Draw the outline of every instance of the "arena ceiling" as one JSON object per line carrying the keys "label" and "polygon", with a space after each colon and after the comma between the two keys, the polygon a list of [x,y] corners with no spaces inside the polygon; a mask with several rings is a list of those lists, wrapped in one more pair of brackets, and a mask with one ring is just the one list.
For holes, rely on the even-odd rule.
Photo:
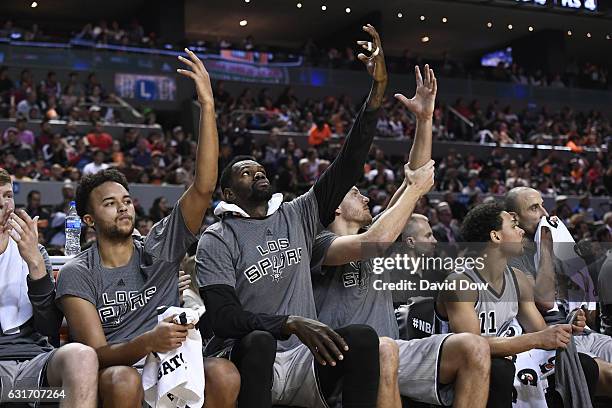
{"label": "arena ceiling", "polygon": [[[568,52],[582,58],[589,55],[612,55],[612,40],[607,40],[612,34],[612,0],[598,0],[600,13],[593,15],[571,10],[555,11],[548,8],[530,7],[524,1],[500,0],[248,0],[184,0],[185,16],[185,34],[190,38],[215,40],[223,38],[238,41],[251,34],[256,42],[289,47],[299,47],[309,38],[334,47],[339,42],[360,36],[359,27],[366,21],[375,23],[382,34],[386,52],[398,55],[407,49],[421,55],[439,56],[446,50],[456,57],[475,55],[484,51],[502,47],[514,40],[550,30],[572,31],[572,36],[565,39]],[[84,21],[117,18],[124,21],[141,16],[151,16],[152,3],[157,10],[172,6],[173,2],[165,0],[107,0],[101,1],[79,0],[37,0],[38,8],[29,7],[33,0],[0,1],[0,21],[6,16],[33,21],[39,18],[56,23],[63,21],[75,28]],[[249,23],[245,26],[240,26],[241,19]],[[423,37],[429,37],[429,42],[422,42]],[[320,10],[323,4],[328,10]],[[492,28],[487,27],[488,22],[492,23]],[[347,6],[352,10],[346,14]],[[300,1],[302,8],[296,6]],[[420,16],[426,16],[422,22]]]}

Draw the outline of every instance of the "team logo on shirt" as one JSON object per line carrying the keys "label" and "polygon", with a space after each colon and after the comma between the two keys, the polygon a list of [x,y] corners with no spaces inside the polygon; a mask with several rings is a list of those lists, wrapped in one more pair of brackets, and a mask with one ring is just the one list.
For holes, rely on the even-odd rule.
{"label": "team logo on shirt", "polygon": [[103,306],[98,309],[99,316],[102,324],[107,326],[110,325],[119,325],[121,322],[124,315],[129,312],[145,306],[156,292],[157,288],[154,286],[141,291],[116,291],[114,294],[110,293],[102,293],[102,300]]}
{"label": "team logo on shirt", "polygon": [[270,276],[273,282],[279,282],[284,277],[283,274],[284,269],[290,266],[298,264],[301,260],[302,254],[302,248],[290,248],[290,241],[286,238],[267,241],[265,245],[257,245],[256,249],[260,255],[265,258],[260,259],[257,263],[250,266],[243,272],[249,283],[254,283],[266,276]]}

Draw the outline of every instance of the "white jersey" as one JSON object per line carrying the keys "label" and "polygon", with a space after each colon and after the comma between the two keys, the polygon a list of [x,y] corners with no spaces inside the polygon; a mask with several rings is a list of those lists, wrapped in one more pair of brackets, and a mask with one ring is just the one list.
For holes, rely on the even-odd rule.
{"label": "white jersey", "polygon": [[[511,325],[518,313],[520,292],[514,272],[508,265],[504,272],[503,283],[501,293],[497,293],[483,277],[475,270],[467,270],[463,273],[467,278],[476,283],[486,284],[488,289],[476,291],[478,296],[474,307],[480,322],[481,335],[497,337],[502,336],[514,336],[521,333],[516,333],[516,327],[521,327],[517,325]],[[436,333],[444,334],[451,332],[447,318],[440,315],[436,309],[435,315],[436,319]],[[511,329],[511,333],[506,332]]]}

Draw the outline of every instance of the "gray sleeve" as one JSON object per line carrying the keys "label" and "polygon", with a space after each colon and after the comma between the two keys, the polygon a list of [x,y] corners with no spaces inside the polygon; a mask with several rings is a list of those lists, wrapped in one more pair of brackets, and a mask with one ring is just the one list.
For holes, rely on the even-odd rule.
{"label": "gray sleeve", "polygon": [[171,213],[154,225],[149,233],[144,240],[144,244],[145,252],[152,255],[156,259],[162,260],[168,262],[178,262],[182,259],[190,246],[197,241],[197,236],[192,233],[188,228],[184,220],[180,207],[180,202],[177,202],[174,206]]}
{"label": "gray sleeve", "polygon": [[598,277],[598,290],[599,300],[603,305],[607,305],[612,304],[612,258],[609,254],[609,258],[603,263],[600,271]]}
{"label": "gray sleeve", "polygon": [[61,268],[58,276],[56,290],[56,299],[59,299],[64,296],[69,295],[87,300],[95,306],[96,304],[96,289],[89,270],[83,264],[79,263],[78,258],[69,262]]}
{"label": "gray sleeve", "polygon": [[320,275],[324,274],[323,263],[328,252],[329,248],[333,242],[338,236],[334,233],[328,230],[325,230],[318,234],[315,240],[312,251],[311,262],[310,266],[312,275]]}
{"label": "gray sleeve", "polygon": [[225,243],[215,234],[211,232],[205,232],[200,239],[196,254],[196,270],[198,285],[201,288],[206,286],[222,284],[223,285],[228,285],[235,288],[236,280],[235,269],[232,260],[231,252]]}
{"label": "gray sleeve", "polygon": [[303,226],[305,230],[305,235],[309,251],[310,252],[318,232],[322,230],[323,227],[320,221],[317,199],[313,187],[307,192],[288,203],[283,204],[289,206],[290,210],[296,214],[298,218],[295,225]]}

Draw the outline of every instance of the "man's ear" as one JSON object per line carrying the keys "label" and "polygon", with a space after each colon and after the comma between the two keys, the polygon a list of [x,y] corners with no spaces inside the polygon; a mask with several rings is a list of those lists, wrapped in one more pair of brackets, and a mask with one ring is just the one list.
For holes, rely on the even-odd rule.
{"label": "man's ear", "polygon": [[495,243],[499,243],[500,239],[501,239],[500,236],[497,231],[494,230],[490,232],[490,237],[491,241]]}
{"label": "man's ear", "polygon": [[235,197],[234,193],[233,192],[230,188],[225,188],[223,191],[223,196],[225,201],[228,202],[233,202]]}
{"label": "man's ear", "polygon": [[85,214],[83,217],[83,221],[85,222],[88,227],[93,228],[95,229],[95,225],[93,217],[89,214]]}
{"label": "man's ear", "polygon": [[342,213],[341,209],[339,206],[337,209],[336,207],[335,214],[336,217],[341,215]]}
{"label": "man's ear", "polygon": [[406,240],[406,242],[411,249],[414,249],[415,247],[415,241],[413,237],[408,237]]}

